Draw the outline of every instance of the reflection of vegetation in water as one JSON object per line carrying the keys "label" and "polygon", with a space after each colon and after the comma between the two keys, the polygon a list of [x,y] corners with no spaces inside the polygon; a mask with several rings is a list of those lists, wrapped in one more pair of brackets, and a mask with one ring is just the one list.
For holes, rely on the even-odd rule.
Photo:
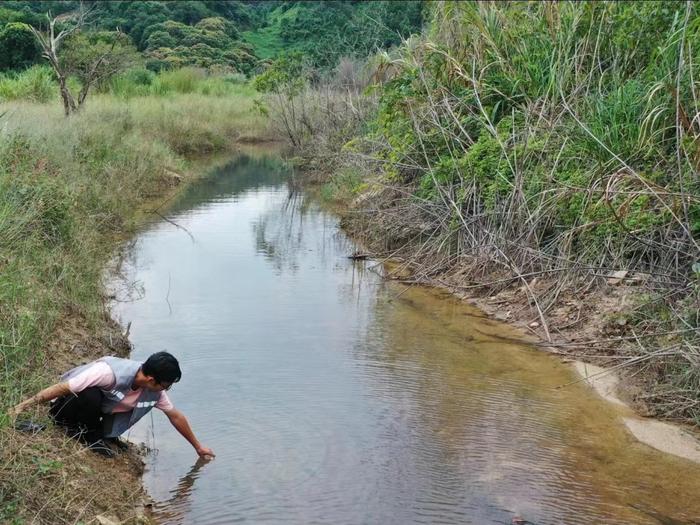
{"label": "reflection of vegetation in water", "polygon": [[198,182],[187,187],[178,197],[168,211],[173,214],[192,209],[199,204],[209,202],[215,199],[220,200],[239,194],[244,191],[265,187],[278,186],[287,182],[291,170],[280,157],[267,155],[257,156],[243,154],[236,157],[225,165],[216,168]]}
{"label": "reflection of vegetation in water", "polygon": [[[186,188],[169,208],[169,216],[191,212],[196,206],[214,201],[222,201],[251,190],[279,188],[290,181],[291,169],[279,155],[263,155],[241,154],[222,166],[216,168],[198,182]],[[277,271],[290,270],[294,272],[298,269],[297,257],[305,245],[304,230],[304,219],[312,210],[317,211],[311,200],[289,187],[289,193],[287,198],[265,210],[253,224],[254,236],[257,252],[265,256]]]}
{"label": "reflection of vegetation in water", "polygon": [[253,225],[253,229],[257,252],[263,254],[273,265],[277,272],[287,269],[293,272],[298,269],[297,256],[304,242],[303,226],[305,211],[307,207],[303,205],[304,197],[298,193],[292,192],[280,208],[273,208],[270,212],[263,215]]}
{"label": "reflection of vegetation in water", "polygon": [[[338,228],[337,219],[319,209],[317,203],[306,195],[290,189],[288,196],[281,204],[272,207],[261,215],[252,226],[257,252],[264,255],[278,273],[288,270],[294,273],[299,267],[298,259],[304,253],[310,250],[316,250],[318,259],[324,263],[329,255],[337,256],[339,254],[352,252],[352,244]],[[316,227],[308,227],[307,221],[319,221],[323,224]]]}

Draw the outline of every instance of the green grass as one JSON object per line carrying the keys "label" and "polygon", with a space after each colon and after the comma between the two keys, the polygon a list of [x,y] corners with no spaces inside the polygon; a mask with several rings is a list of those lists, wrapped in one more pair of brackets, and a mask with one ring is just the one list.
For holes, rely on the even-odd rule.
{"label": "green grass", "polygon": [[368,187],[362,176],[360,171],[351,167],[346,167],[335,173],[334,176],[321,186],[320,193],[321,200],[331,203],[349,203]]}
{"label": "green grass", "polygon": [[[115,76],[92,91],[88,98],[88,104],[94,93],[111,94],[123,99],[129,99],[135,97],[170,97],[175,95],[192,93],[222,97],[227,96],[236,97],[244,93],[253,97],[254,89],[245,87],[248,82],[245,76],[239,73],[220,75],[213,75],[202,69],[188,67],[163,71],[157,74],[142,68],[136,68],[125,71]],[[42,65],[33,67],[19,73],[0,73],[0,102],[23,101],[46,103],[59,100],[58,86],[53,72],[48,66]],[[68,86],[74,94],[79,92],[80,88],[79,82],[74,78],[69,78]]]}
{"label": "green grass", "polygon": [[[166,71],[156,74],[144,69],[132,69],[118,75],[111,79],[109,83],[103,87],[103,91],[125,99],[141,96],[169,96],[180,94],[198,93],[205,95],[224,96],[228,95],[236,96],[245,91],[246,78],[243,74],[211,75],[204,70],[196,68],[181,68],[181,69]],[[251,89],[246,93],[253,94]]]}
{"label": "green grass", "polygon": [[279,33],[279,28],[275,26],[269,26],[253,31],[246,31],[242,33],[244,40],[248,43],[252,45],[255,51],[256,55],[262,59],[271,59],[278,55],[284,48],[284,43]]}
{"label": "green grass", "polygon": [[15,100],[19,99],[30,100],[37,102],[47,102],[57,97],[57,88],[52,72],[48,66],[34,66],[19,73],[10,73],[4,74],[0,73],[0,101]]}

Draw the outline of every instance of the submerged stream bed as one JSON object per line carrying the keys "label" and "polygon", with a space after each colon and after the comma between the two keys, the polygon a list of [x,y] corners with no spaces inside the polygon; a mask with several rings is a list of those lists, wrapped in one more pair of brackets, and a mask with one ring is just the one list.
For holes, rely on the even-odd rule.
{"label": "submerged stream bed", "polygon": [[183,191],[169,211],[169,220],[152,223],[137,236],[120,278],[113,283],[119,293],[112,313],[125,325],[131,321],[132,359],[144,359],[155,351],[168,350],[179,359],[184,377],[169,393],[175,405],[187,415],[199,440],[218,454],[213,462],[199,462],[192,448],[157,410],[131,430],[129,438],[151,446],[144,483],[155,502],[153,513],[160,523],[207,524],[253,523],[402,524],[411,523],[510,524],[516,514],[535,524],[655,524],[655,512],[681,519],[700,518],[700,466],[639,444],[621,424],[617,411],[582,383],[555,389],[577,379],[569,367],[544,352],[510,342],[518,333],[443,292],[382,281],[377,263],[347,258],[356,248],[339,228],[338,219],[306,196],[289,191],[286,166],[276,154],[242,153]]}

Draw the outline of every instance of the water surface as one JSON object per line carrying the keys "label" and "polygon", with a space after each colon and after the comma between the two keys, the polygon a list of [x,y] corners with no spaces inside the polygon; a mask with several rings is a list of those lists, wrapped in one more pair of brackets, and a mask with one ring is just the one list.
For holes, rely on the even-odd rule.
{"label": "water surface", "polygon": [[356,249],[338,228],[338,220],[311,200],[288,190],[286,167],[275,155],[241,155],[186,190],[172,207],[166,221],[152,223],[137,238],[126,265],[114,314],[125,324],[130,322],[135,359],[144,359],[152,352],[167,349],[180,359],[184,379],[169,392],[173,401],[188,417],[199,439],[218,454],[212,463],[197,462],[194,451],[157,410],[129,433],[155,450],[147,457],[146,488],[157,503],[154,512],[162,523],[212,524],[249,523],[397,524],[416,523],[504,524],[518,514],[534,524],[632,524],[659,523],[649,513],[699,517],[700,468],[637,443],[620,425],[618,413],[582,385],[554,389],[575,379],[568,367],[540,351],[501,340],[518,334],[449,296],[433,290],[383,282],[375,261],[354,262],[346,257]]}

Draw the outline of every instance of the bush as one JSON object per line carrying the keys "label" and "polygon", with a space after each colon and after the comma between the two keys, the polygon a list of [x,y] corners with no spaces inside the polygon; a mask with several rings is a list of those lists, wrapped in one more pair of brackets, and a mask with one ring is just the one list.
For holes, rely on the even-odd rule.
{"label": "bush", "polygon": [[164,71],[159,74],[154,83],[159,87],[155,88],[156,92],[160,94],[165,93],[195,93],[198,83],[206,78],[206,73],[204,70],[190,67],[186,67],[170,71]]}
{"label": "bush", "polygon": [[58,94],[58,86],[54,78],[53,71],[47,66],[34,66],[20,73],[11,73],[0,76],[0,101],[7,100],[16,100],[21,99],[36,102],[45,103],[55,98]]}
{"label": "bush", "polygon": [[20,22],[13,22],[5,25],[0,32],[0,70],[19,70],[24,69],[39,61],[41,56],[36,40],[28,25]]}
{"label": "bush", "polygon": [[135,96],[145,96],[149,94],[152,85],[156,77],[154,73],[146,69],[131,69],[111,79],[108,89],[111,93],[121,98],[129,98]]}

